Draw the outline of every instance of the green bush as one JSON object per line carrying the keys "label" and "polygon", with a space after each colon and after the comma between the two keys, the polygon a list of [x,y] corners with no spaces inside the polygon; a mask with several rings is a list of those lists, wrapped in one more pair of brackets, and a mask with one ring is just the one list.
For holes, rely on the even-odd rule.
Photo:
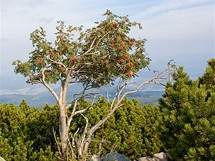
{"label": "green bush", "polygon": [[[158,107],[148,106],[141,106],[137,100],[128,100],[126,99],[123,103],[122,107],[120,107],[106,123],[93,135],[92,143],[90,147],[91,151],[91,154],[97,154],[103,156],[111,151],[114,151],[125,155],[131,159],[136,159],[143,156],[151,155],[160,151],[161,143],[158,138],[156,126],[158,126],[161,119],[160,114]],[[109,112],[110,104],[107,100],[103,98],[98,101],[92,109],[86,115],[89,119],[89,121],[92,125],[104,117]]]}
{"label": "green bush", "polygon": [[174,83],[168,83],[163,98],[159,100],[160,107],[163,115],[163,121],[159,129],[160,133],[160,137],[163,143],[165,148],[172,158],[172,160],[191,160],[195,161],[199,160],[206,160],[211,161],[215,159],[215,92],[215,58],[209,61],[206,71],[202,77],[195,81],[190,79],[186,73],[185,74],[182,67],[179,68],[177,72],[173,75]]}
{"label": "green bush", "polygon": [[[45,108],[42,110],[35,108],[30,108],[25,101],[22,101],[19,107],[17,107],[12,104],[8,105],[9,104],[0,104],[0,156],[1,156],[8,161],[33,161],[38,160],[45,161],[44,157],[48,161],[48,160],[52,161],[57,160],[55,152],[50,148],[57,148],[53,144],[54,140],[53,140],[51,135],[51,131],[49,131],[49,126],[54,126],[54,121],[51,116],[49,118],[47,113],[49,112],[49,115],[53,115]],[[33,124],[34,122],[38,122],[37,125]],[[49,134],[48,138],[45,134]],[[39,119],[45,118],[43,117],[47,118],[42,120]],[[32,130],[32,128],[37,130]]]}
{"label": "green bush", "polygon": [[[35,108],[30,108],[24,100],[19,107],[13,106],[15,105],[0,104],[0,155],[9,161],[12,160],[39,160],[43,161],[48,160],[57,160],[57,146],[53,134],[53,129],[55,129],[57,137],[59,136],[58,129],[58,123],[59,111],[57,106],[45,106],[41,109]],[[160,115],[158,107],[148,106],[141,106],[137,100],[126,100],[123,103],[122,107],[117,110],[114,114],[93,136],[92,142],[90,146],[90,154],[98,154],[103,156],[111,151],[116,151],[127,156],[132,159],[147,155],[151,155],[160,151],[161,143],[157,136],[157,132],[155,127],[159,124]],[[96,102],[94,106],[90,111],[83,114],[89,118],[90,127],[101,119],[109,112],[110,104],[106,99],[102,98]],[[75,132],[78,127],[84,127],[86,121],[81,117],[76,117],[74,122],[71,127],[71,131]],[[82,100],[81,106],[88,106],[90,102]]]}

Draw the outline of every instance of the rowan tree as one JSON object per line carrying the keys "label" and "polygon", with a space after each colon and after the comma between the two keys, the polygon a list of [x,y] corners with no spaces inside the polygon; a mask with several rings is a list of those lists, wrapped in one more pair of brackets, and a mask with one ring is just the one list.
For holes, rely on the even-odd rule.
{"label": "rowan tree", "polygon": [[[59,152],[61,158],[85,159],[87,154],[92,135],[115,111],[120,105],[125,96],[130,93],[134,93],[144,85],[153,82],[161,77],[162,73],[158,74],[152,79],[141,84],[138,88],[133,91],[127,92],[122,95],[122,91],[128,83],[127,81],[136,76],[138,71],[148,65],[150,60],[146,55],[144,47],[145,39],[137,39],[130,36],[130,30],[134,27],[142,28],[140,23],[135,22],[131,22],[127,16],[122,17],[118,16],[108,10],[105,14],[106,18],[100,22],[96,22],[96,26],[85,30],[81,27],[65,26],[61,20],[57,26],[56,39],[53,44],[46,39],[46,33],[42,27],[34,31],[31,35],[31,39],[33,44],[34,50],[29,53],[29,60],[26,62],[22,62],[18,60],[14,62],[15,68],[15,72],[23,75],[29,78],[27,83],[34,84],[41,83],[49,90],[56,100],[60,110],[59,125],[60,143]],[[117,93],[111,105],[109,114],[89,129],[88,126],[88,120],[82,113],[89,110],[92,105],[84,108],[79,104],[79,100],[88,95],[87,90],[94,88],[98,88],[109,84],[113,84],[116,79],[121,79],[124,83],[118,88]],[[86,119],[86,125],[81,135],[78,131],[72,131],[72,136],[77,138],[69,139],[69,128],[72,121],[77,114]],[[73,99],[67,98],[68,89],[70,84],[81,84],[83,87],[80,97],[76,97]],[[58,83],[60,87],[60,92],[58,95],[50,85],[55,83]],[[76,154],[74,148],[74,146],[78,149]],[[75,139],[77,141],[69,143],[70,141]],[[72,91],[76,91],[75,87]],[[74,135],[78,133],[80,135]]]}

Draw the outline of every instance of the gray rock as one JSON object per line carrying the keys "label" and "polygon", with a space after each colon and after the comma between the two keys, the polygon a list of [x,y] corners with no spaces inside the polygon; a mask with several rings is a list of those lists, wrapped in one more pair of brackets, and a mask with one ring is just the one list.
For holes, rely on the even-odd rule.
{"label": "gray rock", "polygon": [[157,153],[153,155],[153,158],[158,159],[160,160],[158,161],[167,161],[167,154],[163,152],[159,152],[161,153]]}
{"label": "gray rock", "polygon": [[137,160],[139,161],[154,161],[154,159],[150,157],[142,157]]}
{"label": "gray rock", "polygon": [[140,161],[167,161],[167,154],[163,152],[159,153],[157,153],[152,156],[154,157],[142,157],[137,160]]}
{"label": "gray rock", "polygon": [[106,154],[104,158],[103,157],[102,161],[132,161],[130,159],[125,156],[115,152],[111,152],[111,153]]}
{"label": "gray rock", "polygon": [[95,155],[93,155],[89,161],[101,161],[101,158],[100,160],[99,156]]}

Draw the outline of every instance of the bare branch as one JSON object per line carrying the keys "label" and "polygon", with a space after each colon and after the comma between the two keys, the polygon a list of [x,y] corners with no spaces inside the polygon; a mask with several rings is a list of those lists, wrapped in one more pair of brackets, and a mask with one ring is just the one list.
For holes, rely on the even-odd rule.
{"label": "bare branch", "polygon": [[[82,55],[82,57],[86,55],[97,55],[97,53],[89,53],[92,51],[94,43],[95,43],[96,37],[95,37],[91,44],[89,49]],[[108,32],[102,36],[98,41],[96,44],[97,47],[99,44],[105,36],[106,36],[111,32]],[[86,65],[90,65],[92,64],[88,64]],[[86,64],[86,63],[85,62],[85,64]]]}
{"label": "bare branch", "polygon": [[59,102],[59,98],[57,94],[55,92],[49,85],[45,80],[45,76],[44,71],[46,70],[43,70],[42,73],[42,82],[45,87],[49,90],[56,100],[58,102]]}
{"label": "bare branch", "polygon": [[56,142],[59,154],[62,155],[61,152],[59,144],[56,138],[56,133],[53,127],[52,131],[53,129],[53,133],[55,141]]}
{"label": "bare branch", "polygon": [[96,45],[97,47],[98,45],[104,37],[108,35],[111,31],[108,32],[101,37],[98,41]]}
{"label": "bare branch", "polygon": [[73,157],[74,153],[73,148],[70,141],[69,136],[68,139],[68,143]]}
{"label": "bare branch", "polygon": [[80,148],[83,149],[84,144],[86,135],[87,133],[88,122],[88,118],[86,117],[82,114],[81,114],[83,118],[84,118],[86,122],[85,127],[83,132],[82,137]]}
{"label": "bare branch", "polygon": [[157,78],[152,78],[154,79],[151,79],[142,83],[138,86],[137,86],[135,90],[129,91],[124,93],[120,99],[120,102],[122,98],[123,100],[128,94],[132,94],[135,93],[140,90],[141,87],[147,84],[153,83],[153,81]]}
{"label": "bare branch", "polygon": [[[153,78],[147,81],[145,81],[139,85],[133,90],[126,92],[121,96],[121,94],[125,87],[125,86],[129,84],[127,82],[119,88],[111,104],[110,112],[101,120],[95,125],[92,127],[90,129],[87,133],[86,143],[85,144],[84,151],[86,152],[89,146],[91,139],[92,134],[103,124],[104,124],[106,120],[108,120],[111,116],[117,109],[123,105],[122,102],[124,99],[128,94],[132,94],[138,92],[141,88],[143,86],[151,83],[162,84],[162,82],[158,82],[158,80],[162,79],[166,74],[166,72],[169,72],[168,68],[167,68],[165,69],[159,73]],[[117,102],[116,100],[117,97]]]}
{"label": "bare branch", "polygon": [[[71,136],[72,140],[72,148],[75,147],[76,142],[75,141],[75,137],[77,133],[78,133],[80,129],[78,128],[74,134],[74,135]],[[73,151],[72,150],[72,152],[73,152]]]}
{"label": "bare branch", "polygon": [[99,150],[97,154],[98,155],[100,156],[102,152],[102,144],[104,141],[104,139],[102,135],[102,139],[99,143]]}
{"label": "bare branch", "polygon": [[121,93],[127,85],[128,83],[127,82],[122,86],[120,87],[117,93],[118,103],[120,101],[120,97]]}
{"label": "bare branch", "polygon": [[74,147],[75,142],[74,137],[75,139],[75,135],[79,132],[80,129],[78,128],[72,137],[72,142],[73,140],[72,144]]}
{"label": "bare branch", "polygon": [[83,109],[78,111],[74,112],[73,117],[78,114],[79,114],[83,113],[89,109],[94,105],[92,104],[86,108]]}
{"label": "bare branch", "polygon": [[95,37],[90,46],[90,50],[92,48],[95,42],[96,38],[97,37]]}
{"label": "bare branch", "polygon": [[154,81],[155,84],[159,85],[166,86],[166,84],[162,82]]}
{"label": "bare branch", "polygon": [[91,141],[91,137],[94,132],[103,124],[104,124],[104,122],[110,118],[112,114],[116,111],[116,109],[122,106],[121,104],[120,106],[120,104],[122,100],[121,101],[117,103],[113,109],[111,109],[107,116],[103,119],[101,120],[95,125],[91,128],[89,128],[91,129],[87,132],[86,137],[87,135],[84,147],[84,152],[87,152],[89,145]]}
{"label": "bare branch", "polygon": [[62,62],[56,61],[50,58],[46,58],[49,60],[54,63],[62,66],[66,69],[67,68],[66,65],[65,66]]}
{"label": "bare branch", "polygon": [[[67,121],[67,126],[70,127],[71,122],[74,116],[74,115],[76,108],[77,104],[77,100],[72,101],[74,102],[73,109],[71,114]],[[68,106],[68,105],[67,104],[67,106]],[[71,106],[72,106],[72,105],[71,104]]]}
{"label": "bare branch", "polygon": [[115,95],[111,103],[110,109],[112,109],[116,100],[117,96],[118,95]]}
{"label": "bare branch", "polygon": [[93,48],[94,42],[95,44],[96,37],[95,37],[91,44],[89,49],[84,53],[83,53],[82,57],[88,54]]}
{"label": "bare branch", "polygon": [[111,103],[110,109],[112,109],[116,100],[116,98],[119,103],[120,95],[121,93],[127,84],[127,82],[125,83],[121,86],[119,87]]}
{"label": "bare branch", "polygon": [[74,116],[78,114],[80,114],[88,110],[91,106],[88,106],[87,108],[77,111],[72,115]]}
{"label": "bare branch", "polygon": [[77,114],[81,114],[90,109],[94,104],[96,98],[94,97],[93,101],[92,101],[91,105],[90,105],[87,107],[81,110],[76,111],[77,103],[78,103],[78,99],[75,99],[72,103],[67,105],[66,108],[67,109],[72,106],[73,106],[72,112],[70,116],[67,121],[67,126],[70,127],[71,122],[74,116],[79,115]]}

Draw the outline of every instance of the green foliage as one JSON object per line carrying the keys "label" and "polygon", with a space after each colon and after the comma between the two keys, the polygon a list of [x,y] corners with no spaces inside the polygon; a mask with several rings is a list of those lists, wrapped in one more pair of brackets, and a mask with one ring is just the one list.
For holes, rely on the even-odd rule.
{"label": "green foliage", "polygon": [[202,77],[199,78],[200,85],[201,84],[205,84],[208,90],[211,88],[214,90],[215,90],[214,87],[215,89],[215,58],[213,59],[212,59],[208,61],[208,67],[207,67],[205,72]]}
{"label": "green foliage", "polygon": [[[31,108],[23,101],[18,108],[13,105],[1,104],[0,107],[0,155],[9,161],[12,160],[33,160],[45,161],[52,160],[57,160],[57,146],[54,139],[52,130],[53,128],[57,129],[58,125],[59,110],[57,106],[45,106],[41,109]],[[160,115],[158,107],[148,106],[141,106],[137,100],[125,100],[121,108],[119,108],[116,112],[93,136],[90,148],[90,154],[98,154],[103,156],[111,151],[116,151],[127,156],[132,159],[147,155],[151,155],[157,152],[161,151],[161,142],[158,140],[156,126],[160,125]],[[110,103],[106,99],[102,98],[96,102],[92,109],[84,114],[89,119],[90,127],[106,116],[105,115],[109,112]],[[78,127],[84,127],[86,121],[81,117],[76,117],[71,127],[71,131],[75,132]],[[80,104],[81,107],[85,107],[89,106],[90,102],[82,100]],[[59,137],[59,132],[55,134]]]}
{"label": "green foliage", "polygon": [[30,116],[32,119],[27,121],[29,122],[27,123],[28,131],[28,135],[33,142],[32,147],[35,148],[33,149],[38,151],[41,149],[40,148],[44,149],[48,146],[47,145],[51,147],[53,151],[56,151],[57,149],[56,143],[54,139],[53,132],[54,131],[55,131],[57,136],[58,134],[58,130],[59,120],[58,122],[59,114],[59,110],[57,105],[51,106],[46,105],[40,110],[37,109],[35,112],[31,112]]}
{"label": "green foliage", "polygon": [[214,67],[214,59],[209,61],[209,66],[208,66],[204,75],[196,81],[190,80],[186,73],[184,73],[182,67],[179,68],[177,72],[173,75],[174,83],[168,83],[163,98],[159,100],[160,107],[162,111],[163,115],[163,121],[160,127],[160,137],[168,153],[169,153],[173,160],[211,160],[211,161],[215,159],[215,153],[214,149],[215,143],[215,97],[214,78],[215,72]]}
{"label": "green foliage", "polygon": [[[25,101],[22,101],[19,107],[16,107],[12,104],[9,105],[5,104],[0,104],[0,155],[8,161],[11,161],[15,160],[20,161],[33,161],[38,160],[45,161],[44,157],[45,158],[49,158],[45,160],[56,160],[56,156],[54,153],[54,149],[56,149],[56,145],[54,143],[53,137],[50,132],[48,128],[54,126],[54,118],[44,115],[49,112],[45,108],[41,110],[35,108],[31,108],[27,105]],[[36,128],[33,123],[40,120],[37,118],[42,118],[45,117],[48,119],[44,119],[43,122],[38,122],[36,129],[39,131],[32,131],[32,128]],[[53,113],[49,113],[50,116]],[[39,130],[45,130],[42,132]],[[47,128],[42,128],[45,126]],[[53,147],[53,149],[50,148]]]}
{"label": "green foliage", "polygon": [[[93,136],[92,141],[90,147],[90,154],[97,154],[103,156],[111,151],[115,151],[121,154],[125,155],[131,159],[135,159],[143,156],[152,155],[160,151],[161,149],[161,143],[158,138],[157,133],[156,126],[158,126],[161,119],[160,112],[157,107],[149,106],[141,106],[137,100],[128,100],[126,99],[123,104],[105,123],[102,127],[97,130]],[[84,114],[89,120],[90,125],[92,126],[105,117],[109,113],[110,107],[110,103],[106,99],[102,98],[96,102],[96,103],[90,111]],[[74,133],[77,127],[84,127],[85,123],[84,119],[79,117],[75,122],[77,123],[75,129],[73,125],[73,129]]]}
{"label": "green foliage", "polygon": [[66,27],[62,21],[58,22],[56,35],[56,39],[54,43],[48,42],[46,38],[46,33],[42,27],[36,30],[30,35],[34,49],[29,55],[29,60],[24,63],[18,60],[12,64],[16,65],[15,72],[29,77],[28,83],[41,83],[45,81],[48,83],[54,83],[65,78],[70,75],[72,82],[77,82],[86,86],[99,87],[108,84],[117,78],[128,79],[132,76],[135,76],[138,70],[145,67],[149,64],[149,58],[146,58],[144,46],[145,40],[132,38],[129,34],[132,27],[137,26],[141,29],[142,28],[140,23],[132,22],[126,17],[117,16],[108,10],[105,14],[106,18],[105,20],[96,23],[96,26],[83,31],[83,27],[76,27],[70,26]]}

